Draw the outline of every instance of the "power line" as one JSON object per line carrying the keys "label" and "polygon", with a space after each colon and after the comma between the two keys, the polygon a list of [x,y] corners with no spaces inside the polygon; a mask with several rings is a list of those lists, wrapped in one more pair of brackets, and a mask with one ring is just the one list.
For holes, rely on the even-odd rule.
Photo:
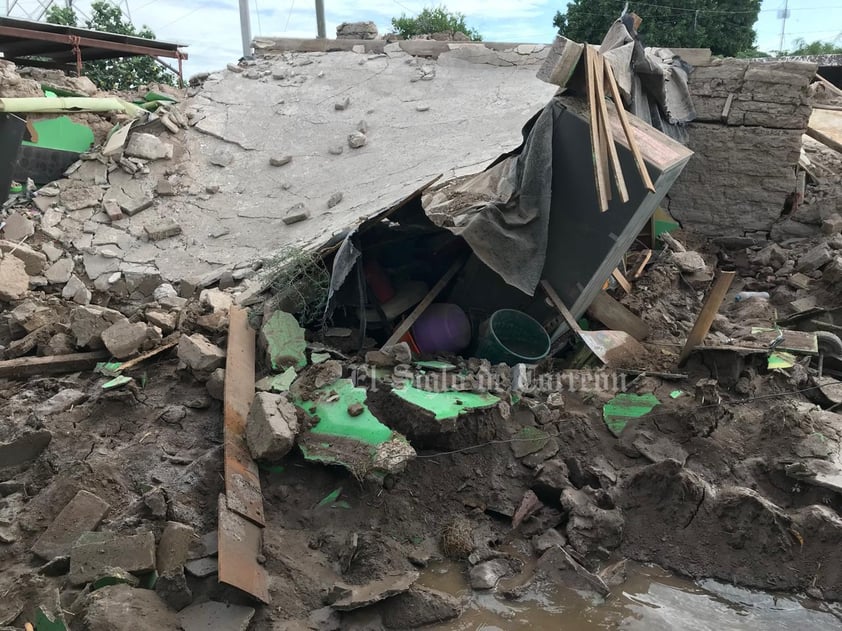
{"label": "power line", "polygon": [[257,18],[258,28],[258,34],[262,36],[262,27],[261,23],[260,10],[258,4],[258,0],[254,0],[255,10]]}
{"label": "power line", "polygon": [[291,0],[290,8],[284,29],[285,33],[288,29],[289,25],[293,11],[294,5],[295,0]]}

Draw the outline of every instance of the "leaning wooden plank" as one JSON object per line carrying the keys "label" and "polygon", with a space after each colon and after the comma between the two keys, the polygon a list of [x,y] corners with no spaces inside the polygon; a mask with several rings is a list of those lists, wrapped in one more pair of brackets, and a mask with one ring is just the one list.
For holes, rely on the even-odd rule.
{"label": "leaning wooden plank", "polygon": [[233,306],[229,311],[229,328],[224,391],[224,468],[225,488],[228,508],[260,526],[265,524],[263,505],[258,469],[247,448],[245,437],[246,421],[255,391],[255,331],[248,326],[247,310]]}
{"label": "leaning wooden plank", "polygon": [[809,120],[807,134],[811,137],[832,149],[842,153],[842,112],[814,109]]}
{"label": "leaning wooden plank", "polygon": [[603,323],[607,328],[624,331],[639,341],[645,339],[649,334],[649,327],[644,321],[619,302],[604,292],[600,292],[587,310],[589,316]]}
{"label": "leaning wooden plank", "polygon": [[596,52],[586,45],[584,55],[587,83],[587,90],[589,110],[591,144],[594,167],[595,183],[600,211],[605,212],[608,208],[608,202],[604,184],[605,178],[600,150],[599,120],[597,111],[595,79],[593,69],[593,58]]}
{"label": "leaning wooden plank", "polygon": [[610,131],[608,123],[609,118],[607,106],[605,101],[604,84],[607,74],[607,64],[601,55],[595,55],[597,62],[597,67],[596,76],[597,98],[600,110],[600,116],[602,123],[602,127],[605,132],[605,138],[606,142],[615,184],[620,195],[621,202],[626,204],[629,200],[629,196],[622,171],[614,139]]}
{"label": "leaning wooden plank", "polygon": [[395,344],[406,334],[418,318],[436,298],[450,281],[462,267],[466,261],[466,258],[461,257],[451,265],[451,266],[408,316],[403,320],[383,346],[382,348],[386,348]]}
{"label": "leaning wooden plank", "polygon": [[218,499],[218,578],[219,582],[238,588],[267,605],[270,601],[267,572],[258,560],[262,553],[262,528],[229,508],[226,501],[226,495],[221,493]]}
{"label": "leaning wooden plank", "polygon": [[173,341],[151,350],[121,364],[119,370],[120,372],[131,369],[144,361],[178,345],[178,341]]}
{"label": "leaning wooden plank", "polygon": [[630,125],[610,64],[606,66],[606,72],[612,98],[620,122],[627,139],[628,144],[646,189],[654,193],[655,189],[647,170],[646,166]]}
{"label": "leaning wooden plank", "polygon": [[632,288],[629,282],[619,269],[615,268],[613,272],[612,271],[612,276],[617,282],[625,292],[627,294],[632,293]]}
{"label": "leaning wooden plank", "polygon": [[[601,166],[603,194],[605,199],[610,203],[613,197],[613,193],[610,181],[609,144],[609,122],[607,116],[603,116],[604,96],[600,97],[601,93],[599,87],[602,82],[601,57],[598,52],[592,51],[591,59],[592,65],[592,76],[594,80],[594,86],[596,109],[596,114],[599,143],[599,157]],[[603,212],[608,209],[604,207]]]}
{"label": "leaning wooden plank", "polygon": [[653,255],[653,250],[647,248],[643,253],[643,257],[632,275],[632,279],[636,279],[640,278],[651,259]]}
{"label": "leaning wooden plank", "polygon": [[99,362],[107,359],[111,356],[107,350],[54,356],[36,357],[23,357],[4,361],[0,361],[0,378],[14,379],[45,374],[58,374],[91,369]]}
{"label": "leaning wooden plank", "polygon": [[821,75],[817,73],[816,76],[819,82],[823,84],[829,91],[838,96],[842,96],[842,90]]}
{"label": "leaning wooden plank", "polygon": [[735,277],[735,271],[722,271],[718,276],[690,333],[679,357],[678,366],[682,366],[696,347],[700,345],[709,331],[712,323]]}

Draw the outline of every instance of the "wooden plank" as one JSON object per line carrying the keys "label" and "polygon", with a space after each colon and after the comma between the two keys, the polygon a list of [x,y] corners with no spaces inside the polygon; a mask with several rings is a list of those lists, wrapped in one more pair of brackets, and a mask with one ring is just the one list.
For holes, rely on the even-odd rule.
{"label": "wooden plank", "polygon": [[649,249],[645,249],[642,261],[638,265],[632,276],[633,279],[638,279],[643,273],[646,267],[650,261],[653,255],[653,250]]}
{"label": "wooden plank", "polygon": [[604,132],[609,156],[615,184],[620,195],[621,202],[626,204],[629,200],[629,196],[622,171],[614,139],[608,126],[609,116],[607,106],[605,100],[604,83],[607,76],[606,64],[604,58],[600,55],[596,53],[597,66],[596,73],[597,97],[600,110],[601,128]]}
{"label": "wooden plank", "polygon": [[616,267],[612,273],[612,276],[617,282],[625,292],[627,294],[632,293],[632,289],[631,285],[624,275],[620,271]]}
{"label": "wooden plank", "polygon": [[587,310],[588,315],[600,322],[610,329],[625,331],[638,340],[644,340],[649,334],[649,327],[644,321],[608,294],[601,292]]}
{"label": "wooden plank", "polygon": [[467,259],[462,257],[454,262],[451,266],[415,308],[401,323],[382,347],[385,348],[396,344],[409,330],[418,318],[436,298],[450,281],[463,266]]}
{"label": "wooden plank", "polygon": [[179,342],[173,341],[151,350],[121,364],[119,371],[121,372],[133,368],[144,361],[176,346]]}
{"label": "wooden plank", "polygon": [[606,72],[612,98],[617,114],[626,137],[627,141],[644,184],[647,190],[653,193],[655,192],[655,188],[652,182],[628,119],[610,64],[606,65]]}
{"label": "wooden plank", "polygon": [[839,152],[842,152],[842,112],[814,109],[809,120],[807,132],[808,135],[829,147]]}
{"label": "wooden plank", "polygon": [[685,363],[694,349],[701,344],[707,334],[714,319],[735,277],[735,271],[722,271],[717,278],[689,335],[677,362],[679,367]]}
{"label": "wooden plank", "polygon": [[58,374],[85,370],[93,368],[97,363],[108,359],[111,355],[107,350],[54,356],[36,357],[23,357],[4,361],[0,361],[0,378],[17,379],[35,375]]}
{"label": "wooden plank", "polygon": [[586,45],[584,55],[586,72],[591,142],[598,204],[601,212],[605,212],[608,208],[608,201],[604,184],[606,178],[603,169],[603,163],[600,151],[599,121],[597,112],[596,93],[593,58],[596,53],[590,47]]}
{"label": "wooden plank", "polygon": [[838,96],[842,96],[842,90],[821,75],[816,72],[816,77],[827,89],[833,93]]}

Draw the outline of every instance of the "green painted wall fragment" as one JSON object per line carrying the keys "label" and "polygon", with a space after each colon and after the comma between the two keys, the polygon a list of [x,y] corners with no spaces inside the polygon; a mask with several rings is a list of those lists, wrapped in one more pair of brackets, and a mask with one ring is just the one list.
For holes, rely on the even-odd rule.
{"label": "green painted wall fragment", "polygon": [[88,150],[94,142],[94,133],[88,126],[74,122],[66,116],[60,117],[36,121],[32,124],[37,134],[38,139],[37,143],[25,141],[21,144],[44,148],[68,151],[78,153],[82,153]]}
{"label": "green painted wall fragment", "polygon": [[45,613],[41,607],[38,607],[36,611],[34,624],[36,631],[67,631],[67,628],[63,621],[59,618],[53,620]]}
{"label": "green painted wall fragment", "polygon": [[403,387],[393,389],[392,394],[420,408],[432,413],[436,420],[442,420],[455,419],[461,414],[468,411],[492,407],[499,402],[500,398],[489,393],[479,393],[448,391],[442,392],[432,392],[416,388],[407,382]]}
{"label": "green painted wall fragment", "polygon": [[[376,447],[392,438],[392,430],[380,422],[369,410],[365,404],[366,392],[362,387],[355,387],[351,379],[341,379],[336,382],[321,389],[320,393],[335,393],[339,396],[330,402],[320,401],[295,401],[295,403],[311,417],[318,417],[319,421],[310,431],[311,434],[352,438]],[[363,412],[357,416],[351,416],[348,411],[348,406],[359,402],[363,407]],[[310,411],[315,407],[315,413]]]}
{"label": "green painted wall fragment", "polygon": [[642,417],[647,414],[661,402],[652,393],[641,395],[626,393],[621,393],[606,403],[603,407],[603,417],[608,428],[615,436],[619,436],[627,425],[629,420]]}
{"label": "green painted wall fragment", "polygon": [[261,339],[266,349],[267,361],[273,370],[278,371],[291,367],[302,368],[308,364],[305,353],[306,343],[304,331],[292,314],[277,310],[261,328]]}
{"label": "green painted wall fragment", "polygon": [[331,356],[329,353],[325,353],[313,352],[311,355],[311,364],[318,364],[323,363],[331,358]]}

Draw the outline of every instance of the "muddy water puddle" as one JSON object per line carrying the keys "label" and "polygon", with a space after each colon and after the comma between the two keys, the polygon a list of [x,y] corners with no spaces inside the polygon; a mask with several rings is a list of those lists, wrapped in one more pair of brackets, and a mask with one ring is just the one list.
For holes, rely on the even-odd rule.
{"label": "muddy water puddle", "polygon": [[460,619],[428,628],[443,631],[510,631],[524,629],[563,629],[567,631],[587,631],[599,629],[622,629],[632,631],[655,631],[680,629],[684,631],[736,631],[765,629],[803,631],[842,629],[842,607],[834,605],[833,614],[827,605],[793,597],[743,589],[710,580],[695,582],[675,577],[658,567],[629,563],[627,582],[613,590],[606,599],[589,597],[557,586],[533,585],[520,600],[507,600],[493,593],[471,592],[462,564],[441,563],[429,566],[419,583],[470,600]]}

